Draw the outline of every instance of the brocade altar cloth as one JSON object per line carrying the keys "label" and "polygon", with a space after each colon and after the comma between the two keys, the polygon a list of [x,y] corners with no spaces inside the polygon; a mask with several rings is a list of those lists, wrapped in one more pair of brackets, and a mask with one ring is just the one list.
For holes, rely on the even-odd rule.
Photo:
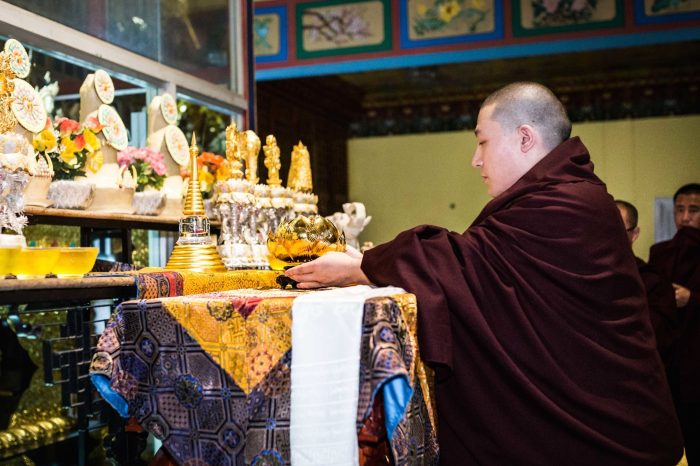
{"label": "brocade altar cloth", "polygon": [[[200,295],[125,302],[120,305],[97,345],[90,372],[100,392],[124,416],[133,416],[147,430],[160,439],[173,458],[181,465],[290,465],[289,423],[290,417],[291,301],[303,291],[245,289]],[[403,294],[369,299],[364,306],[361,347],[359,401],[356,420],[359,433],[370,416],[385,383],[398,376],[407,376],[414,390],[408,407],[396,426],[390,444],[394,465],[437,465],[437,447],[428,379],[419,358],[416,335],[416,308],[414,295]]]}

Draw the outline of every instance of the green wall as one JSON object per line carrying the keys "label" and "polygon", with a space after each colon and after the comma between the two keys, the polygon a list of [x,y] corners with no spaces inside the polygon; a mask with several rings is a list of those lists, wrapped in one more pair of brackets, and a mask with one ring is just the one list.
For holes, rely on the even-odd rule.
{"label": "green wall", "polygon": [[[360,237],[360,241],[372,241],[376,244],[390,240],[402,230],[424,223],[440,225],[460,233],[473,221],[489,198],[477,170],[469,166],[475,146],[475,136],[469,131],[442,133],[350,139],[348,146],[349,196],[351,201],[363,201],[372,220]],[[700,130],[700,116],[672,117],[575,124],[573,131],[589,148],[599,177],[608,184],[608,190],[614,197],[628,200],[637,206],[640,216],[641,236],[635,244],[635,253],[646,260],[653,237],[653,206],[655,197],[670,197],[681,184],[700,181],[700,150],[697,143]]]}

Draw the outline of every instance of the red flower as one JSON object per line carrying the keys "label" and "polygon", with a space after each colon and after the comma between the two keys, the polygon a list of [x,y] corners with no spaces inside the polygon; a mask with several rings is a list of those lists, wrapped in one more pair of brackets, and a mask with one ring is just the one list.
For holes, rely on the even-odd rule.
{"label": "red flower", "polygon": [[80,151],[84,148],[86,144],[85,142],[85,138],[83,134],[79,134],[81,135],[76,136],[74,140],[75,145],[77,150]]}

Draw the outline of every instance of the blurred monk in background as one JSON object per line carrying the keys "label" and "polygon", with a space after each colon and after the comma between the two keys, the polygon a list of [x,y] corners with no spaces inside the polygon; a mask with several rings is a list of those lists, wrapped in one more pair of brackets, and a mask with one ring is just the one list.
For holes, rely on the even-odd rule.
{"label": "blurred monk in background", "polygon": [[669,380],[685,442],[686,454],[690,466],[700,465],[700,183],[691,183],[681,187],[674,195],[674,218],[677,229],[675,236],[670,240],[652,245],[648,262],[667,276],[675,288],[675,300],[680,322],[680,337],[668,367]]}

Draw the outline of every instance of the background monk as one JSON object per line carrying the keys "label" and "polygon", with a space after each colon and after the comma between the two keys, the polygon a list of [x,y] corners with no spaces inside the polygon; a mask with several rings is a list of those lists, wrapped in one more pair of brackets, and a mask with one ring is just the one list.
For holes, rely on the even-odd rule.
{"label": "background monk", "polygon": [[[647,300],[649,307],[649,316],[655,335],[657,343],[657,348],[665,366],[669,364],[672,358],[674,345],[676,344],[679,334],[679,329],[674,288],[668,278],[655,268],[638,257],[634,257],[646,291]],[[640,230],[638,223],[638,211],[634,205],[624,200],[614,200],[620,212],[631,247],[639,236]]]}
{"label": "background monk", "polygon": [[474,222],[462,235],[427,224],[399,234],[394,240],[367,251],[364,255],[331,253],[285,272],[303,288],[357,283],[400,286],[418,296],[420,349],[423,360],[436,369],[439,439],[442,465],[675,465],[683,453],[681,435],[648,317],[643,287],[617,210],[603,183],[595,176],[588,152],[578,138],[569,139],[571,126],[562,104],[549,89],[534,83],[514,83],[490,95],[481,106],[476,129],[477,145],[471,164],[479,169],[492,199]]}
{"label": "background monk", "polygon": [[674,220],[678,229],[673,239],[653,245],[650,251],[649,263],[664,273],[673,283],[680,324],[680,335],[677,347],[668,368],[669,379],[673,396],[684,437],[688,462],[691,466],[700,464],[700,184],[694,183],[682,187],[674,194]]}

